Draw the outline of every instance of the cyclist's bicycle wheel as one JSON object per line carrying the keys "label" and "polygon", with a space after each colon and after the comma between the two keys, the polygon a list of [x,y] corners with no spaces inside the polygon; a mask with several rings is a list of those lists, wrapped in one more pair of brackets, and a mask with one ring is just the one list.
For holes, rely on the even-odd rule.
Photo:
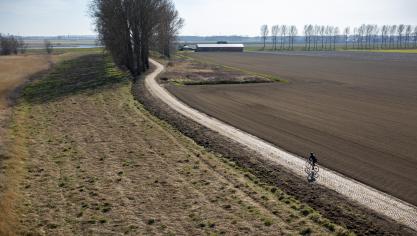
{"label": "cyclist's bicycle wheel", "polygon": [[312,170],[312,163],[307,160],[304,167],[304,171],[306,174],[310,174],[310,173]]}
{"label": "cyclist's bicycle wheel", "polygon": [[307,178],[309,182],[315,182],[319,176],[319,166],[315,164],[313,168],[313,163],[311,161],[307,160],[304,167],[304,171],[307,175]]}
{"label": "cyclist's bicycle wheel", "polygon": [[319,166],[317,165],[315,165],[313,169],[312,167],[312,171],[316,174],[320,173],[319,172]]}

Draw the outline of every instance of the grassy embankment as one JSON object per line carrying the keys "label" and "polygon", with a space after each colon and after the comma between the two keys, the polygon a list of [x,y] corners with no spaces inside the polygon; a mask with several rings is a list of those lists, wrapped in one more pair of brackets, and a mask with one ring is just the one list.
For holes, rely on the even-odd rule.
{"label": "grassy embankment", "polygon": [[109,58],[98,54],[60,63],[50,73],[31,83],[23,91],[23,95],[14,110],[10,134],[13,143],[10,158],[4,163],[8,170],[4,179],[10,181],[9,190],[15,190],[13,198],[1,198],[0,202],[12,207],[0,212],[0,233],[64,234],[94,234],[107,233],[148,234],[225,234],[242,234],[271,235],[280,232],[284,234],[349,234],[345,229],[332,223],[307,206],[275,188],[262,183],[252,175],[223,158],[210,153],[150,114],[131,95],[131,83],[126,74],[115,68]]}
{"label": "grassy embankment", "polygon": [[[9,125],[12,117],[12,106],[15,101],[16,89],[29,79],[49,69],[55,64],[67,60],[73,59],[92,52],[93,51],[68,49],[66,50],[60,50],[48,55],[42,50],[28,52],[24,54],[5,56],[0,56],[0,200],[0,228],[1,234],[5,234],[10,230],[9,223],[16,221],[17,217],[13,212],[14,205],[11,203],[15,201],[18,184],[17,180],[20,173],[21,158],[26,150],[19,148],[22,140],[15,140],[15,145],[11,145]],[[96,50],[94,51],[98,54],[101,50]],[[13,156],[16,158],[11,158]]]}

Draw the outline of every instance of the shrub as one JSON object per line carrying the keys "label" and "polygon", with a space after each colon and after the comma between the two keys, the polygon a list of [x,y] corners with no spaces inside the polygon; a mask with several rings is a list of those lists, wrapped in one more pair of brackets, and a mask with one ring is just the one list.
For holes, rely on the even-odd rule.
{"label": "shrub", "polygon": [[300,235],[310,235],[312,232],[311,228],[307,228],[303,229],[301,232],[300,230]]}

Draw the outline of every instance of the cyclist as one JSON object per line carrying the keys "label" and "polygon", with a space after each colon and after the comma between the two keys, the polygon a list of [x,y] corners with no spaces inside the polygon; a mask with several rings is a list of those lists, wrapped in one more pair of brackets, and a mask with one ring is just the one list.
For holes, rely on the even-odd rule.
{"label": "cyclist", "polygon": [[317,162],[317,158],[315,157],[314,153],[310,153],[310,155],[309,159],[308,159],[310,163],[311,163],[313,168],[314,168]]}

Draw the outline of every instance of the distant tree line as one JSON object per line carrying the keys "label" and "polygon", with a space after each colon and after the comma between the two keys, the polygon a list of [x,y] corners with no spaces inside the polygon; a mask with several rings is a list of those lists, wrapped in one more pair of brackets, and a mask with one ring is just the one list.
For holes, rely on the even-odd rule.
{"label": "distant tree line", "polygon": [[92,15],[95,19],[96,23],[96,28],[99,34],[99,38],[102,43],[110,53],[117,64],[125,67],[134,75],[139,75],[149,68],[149,54],[151,49],[155,50],[170,58],[173,42],[179,30],[183,26],[183,22],[175,8],[174,3],[170,0],[93,0],[91,6]]}
{"label": "distant tree line", "polygon": [[[339,28],[335,26],[313,25],[309,24],[304,26],[303,33],[303,38],[298,41],[304,44],[303,50],[335,50],[337,45],[342,45],[346,49],[400,49],[417,48],[417,26],[406,25],[402,24],[398,25],[385,25],[381,26],[369,24],[364,24],[358,27],[352,29],[346,26],[341,33]],[[265,49],[267,40],[271,37],[272,45],[272,50],[294,50],[294,42],[298,32],[296,26],[278,25],[273,25],[269,36],[268,26],[264,24],[261,28],[261,35]]]}
{"label": "distant tree line", "polygon": [[336,46],[336,43],[339,36],[340,31],[338,27],[328,26],[308,25],[304,25],[305,50],[335,50]]}
{"label": "distant tree line", "polygon": [[[285,50],[283,49],[289,50],[293,50],[294,48],[295,37],[297,36],[298,32],[297,27],[293,25],[274,25],[271,27],[272,49],[275,50]],[[267,40],[269,36],[269,32],[268,25],[263,25],[261,28],[261,36],[263,40],[264,45],[263,49],[265,49],[266,45],[266,40]]]}
{"label": "distant tree line", "polygon": [[345,38],[350,39],[353,48],[364,49],[398,49],[417,48],[417,26],[406,25],[402,24],[398,25],[385,25],[381,26],[375,25],[367,25],[363,24],[363,25],[354,28],[353,34],[349,35],[348,33],[345,34]]}
{"label": "distant tree line", "polygon": [[[9,35],[4,35],[0,34],[0,55],[10,55],[14,54],[17,55],[18,53],[23,54],[25,54],[27,50],[28,46],[28,45],[21,36]],[[53,45],[50,41],[45,39],[44,42],[44,46],[45,50],[48,54],[52,53],[53,49]]]}
{"label": "distant tree line", "polygon": [[8,55],[21,53],[25,53],[28,46],[27,45],[24,41],[22,37],[11,35],[4,35],[0,34],[0,55]]}

